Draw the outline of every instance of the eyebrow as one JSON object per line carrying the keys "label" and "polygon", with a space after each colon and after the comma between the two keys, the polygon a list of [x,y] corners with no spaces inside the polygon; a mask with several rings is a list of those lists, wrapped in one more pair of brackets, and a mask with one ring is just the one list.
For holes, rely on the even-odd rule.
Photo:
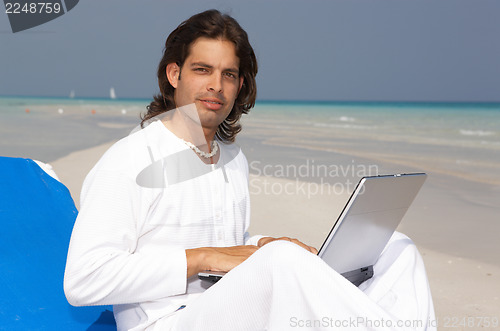
{"label": "eyebrow", "polygon": [[[191,67],[203,67],[208,69],[212,69],[215,68],[211,65],[201,62],[196,62],[191,64]],[[223,72],[229,72],[234,74],[239,75],[239,69],[231,68],[226,68],[228,69],[224,69]]]}

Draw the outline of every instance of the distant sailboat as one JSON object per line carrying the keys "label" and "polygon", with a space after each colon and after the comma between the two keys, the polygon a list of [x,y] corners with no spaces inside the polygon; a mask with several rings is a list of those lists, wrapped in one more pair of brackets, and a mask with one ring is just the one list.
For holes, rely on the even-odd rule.
{"label": "distant sailboat", "polygon": [[73,90],[71,90],[69,97],[70,98],[74,98],[75,96],[75,91]]}
{"label": "distant sailboat", "polygon": [[111,99],[115,99],[117,98],[116,95],[115,91],[113,87],[111,87],[110,90],[110,97]]}

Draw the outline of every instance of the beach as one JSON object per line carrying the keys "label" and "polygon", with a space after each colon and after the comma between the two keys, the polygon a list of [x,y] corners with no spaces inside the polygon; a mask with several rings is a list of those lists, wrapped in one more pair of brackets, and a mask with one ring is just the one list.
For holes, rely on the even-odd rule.
{"label": "beach", "polygon": [[[410,109],[401,106],[373,105],[369,107],[357,104],[328,105],[259,103],[242,122],[243,128],[237,140],[249,161],[251,204],[251,234],[294,237],[319,248],[360,177],[370,175],[417,172],[427,172],[428,179],[398,228],[415,242],[424,260],[432,292],[439,328],[480,329],[485,319],[500,319],[500,240],[500,134],[496,118],[500,112],[496,106],[478,107],[476,121],[470,121],[470,108],[449,104],[445,110],[420,105]],[[27,102],[13,98],[0,107],[1,131],[0,155],[32,158],[51,164],[63,184],[68,187],[78,207],[81,184],[86,175],[104,152],[116,141],[130,133],[139,123],[139,113],[144,110],[144,101],[127,102],[34,100]]]}

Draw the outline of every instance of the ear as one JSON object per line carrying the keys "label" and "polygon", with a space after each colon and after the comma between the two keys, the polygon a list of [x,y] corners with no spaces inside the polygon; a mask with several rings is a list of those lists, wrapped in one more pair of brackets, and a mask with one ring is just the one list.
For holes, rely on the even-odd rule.
{"label": "ear", "polygon": [[178,80],[180,72],[180,67],[175,63],[169,63],[166,68],[166,76],[170,84],[175,88],[177,88]]}
{"label": "ear", "polygon": [[242,78],[241,76],[240,79],[238,93],[238,95],[241,90],[244,80],[243,76]]}

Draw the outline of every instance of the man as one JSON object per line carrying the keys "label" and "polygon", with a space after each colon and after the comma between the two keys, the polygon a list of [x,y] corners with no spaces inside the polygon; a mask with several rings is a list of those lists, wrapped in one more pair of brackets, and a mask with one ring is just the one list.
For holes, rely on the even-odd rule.
{"label": "man", "polygon": [[[245,156],[233,142],[240,129],[239,118],[255,104],[257,63],[246,34],[233,18],[212,10],[195,15],[183,23],[168,37],[158,71],[158,78],[161,94],[155,97],[143,119],[144,128],[121,140],[106,152],[86,178],[82,191],[81,209],[72,234],[64,282],[66,296],[72,305],[113,304],[118,330],[281,330],[301,325],[301,321],[330,316],[346,318],[364,316],[372,320],[381,319],[393,321],[399,318],[427,319],[432,313],[432,304],[420,256],[406,237],[392,239],[409,242],[398,256],[389,255],[379,266],[380,276],[362,292],[320,260],[315,249],[295,239],[248,236],[249,216],[248,167]],[[207,290],[207,284],[195,276],[202,270],[231,271],[223,279]],[[410,284],[423,293],[417,296],[411,291],[396,291],[408,283],[408,278],[401,282],[401,271],[417,279]]]}

